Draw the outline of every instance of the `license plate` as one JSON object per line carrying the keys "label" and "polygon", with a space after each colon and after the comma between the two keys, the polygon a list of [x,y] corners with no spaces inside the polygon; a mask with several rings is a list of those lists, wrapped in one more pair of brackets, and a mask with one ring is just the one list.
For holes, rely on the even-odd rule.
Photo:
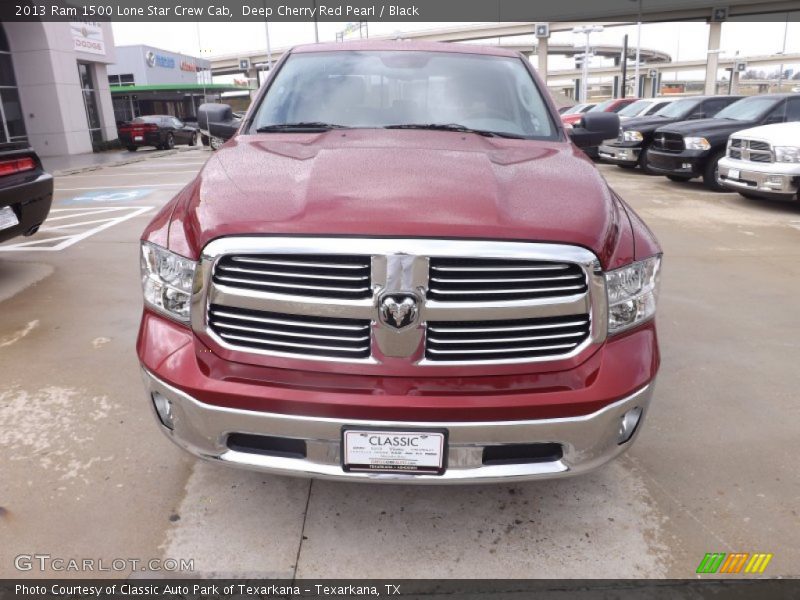
{"label": "license plate", "polygon": [[738,180],[740,177],[740,170],[738,169],[729,169],[728,174],[728,178]]}
{"label": "license plate", "polygon": [[371,472],[376,473],[443,474],[446,468],[447,431],[443,430],[369,430],[344,428],[342,435],[342,466],[345,471]]}
{"label": "license plate", "polygon": [[143,136],[135,136],[134,139],[134,141],[143,141]]}
{"label": "license plate", "polygon": [[7,207],[0,208],[0,230],[4,230],[15,226],[19,224],[19,221],[14,210],[9,206],[5,206]]}

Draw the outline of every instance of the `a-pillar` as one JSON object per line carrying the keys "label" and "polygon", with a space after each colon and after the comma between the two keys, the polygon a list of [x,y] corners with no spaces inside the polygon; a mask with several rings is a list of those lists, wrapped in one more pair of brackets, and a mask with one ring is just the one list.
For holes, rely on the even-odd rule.
{"label": "a-pillar", "polygon": [[704,94],[708,95],[713,95],[717,93],[717,78],[722,22],[711,22],[709,27],[708,48]]}

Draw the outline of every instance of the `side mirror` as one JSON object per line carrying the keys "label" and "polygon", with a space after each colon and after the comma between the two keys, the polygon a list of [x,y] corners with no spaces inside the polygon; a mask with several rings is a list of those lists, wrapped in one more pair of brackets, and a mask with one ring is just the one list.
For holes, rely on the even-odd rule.
{"label": "side mirror", "polygon": [[211,137],[219,138],[226,141],[234,136],[238,130],[242,120],[235,118],[233,114],[232,109],[229,105],[216,103],[203,103],[198,109],[198,126],[202,129],[208,132]]}
{"label": "side mirror", "polygon": [[567,131],[572,140],[578,147],[583,148],[592,147],[600,145],[604,140],[617,138],[620,126],[620,118],[616,113],[600,112],[591,112],[583,115],[581,121],[570,130]]}

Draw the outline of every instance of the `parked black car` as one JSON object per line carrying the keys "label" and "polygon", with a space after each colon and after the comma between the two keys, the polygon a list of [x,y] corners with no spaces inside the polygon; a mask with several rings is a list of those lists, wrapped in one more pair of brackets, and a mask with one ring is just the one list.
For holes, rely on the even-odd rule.
{"label": "parked black car", "polygon": [[196,146],[199,135],[197,125],[188,124],[175,117],[167,115],[150,115],[135,118],[131,121],[124,124],[118,128],[118,133],[121,144],[131,151],[135,151],[142,146],[154,146],[159,149],[171,149],[177,144],[187,144],[191,146]]}
{"label": "parked black car", "polygon": [[658,128],[655,132],[653,142],[647,152],[648,167],[653,172],[665,175],[673,181],[684,181],[702,176],[704,185],[710,190],[725,191],[718,181],[718,162],[725,154],[728,136],[741,130],[761,125],[791,121],[800,121],[800,94],[769,94],[748,97],[732,104],[718,113],[715,118],[682,122]]}
{"label": "parked black car", "polygon": [[623,122],[617,140],[601,145],[599,149],[599,156],[602,161],[618,165],[623,168],[635,168],[637,165],[649,173],[647,154],[646,150],[650,147],[655,130],[665,125],[687,120],[707,119],[715,116],[719,111],[742,98],[742,96],[699,96],[679,99],[666,106],[654,115],[632,118]]}
{"label": "parked black car", "polygon": [[46,218],[50,210],[53,192],[53,177],[44,171],[40,159],[28,145],[14,144],[0,144],[0,242],[22,235],[31,235],[37,231]]}

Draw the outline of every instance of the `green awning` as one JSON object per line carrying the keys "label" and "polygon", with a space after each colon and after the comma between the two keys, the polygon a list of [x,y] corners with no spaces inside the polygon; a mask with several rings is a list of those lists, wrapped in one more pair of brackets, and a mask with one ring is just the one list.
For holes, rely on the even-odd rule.
{"label": "green awning", "polygon": [[215,92],[238,91],[250,91],[247,86],[232,84],[199,84],[177,84],[155,85],[110,86],[111,93],[125,94],[149,92],[177,92],[192,93]]}

